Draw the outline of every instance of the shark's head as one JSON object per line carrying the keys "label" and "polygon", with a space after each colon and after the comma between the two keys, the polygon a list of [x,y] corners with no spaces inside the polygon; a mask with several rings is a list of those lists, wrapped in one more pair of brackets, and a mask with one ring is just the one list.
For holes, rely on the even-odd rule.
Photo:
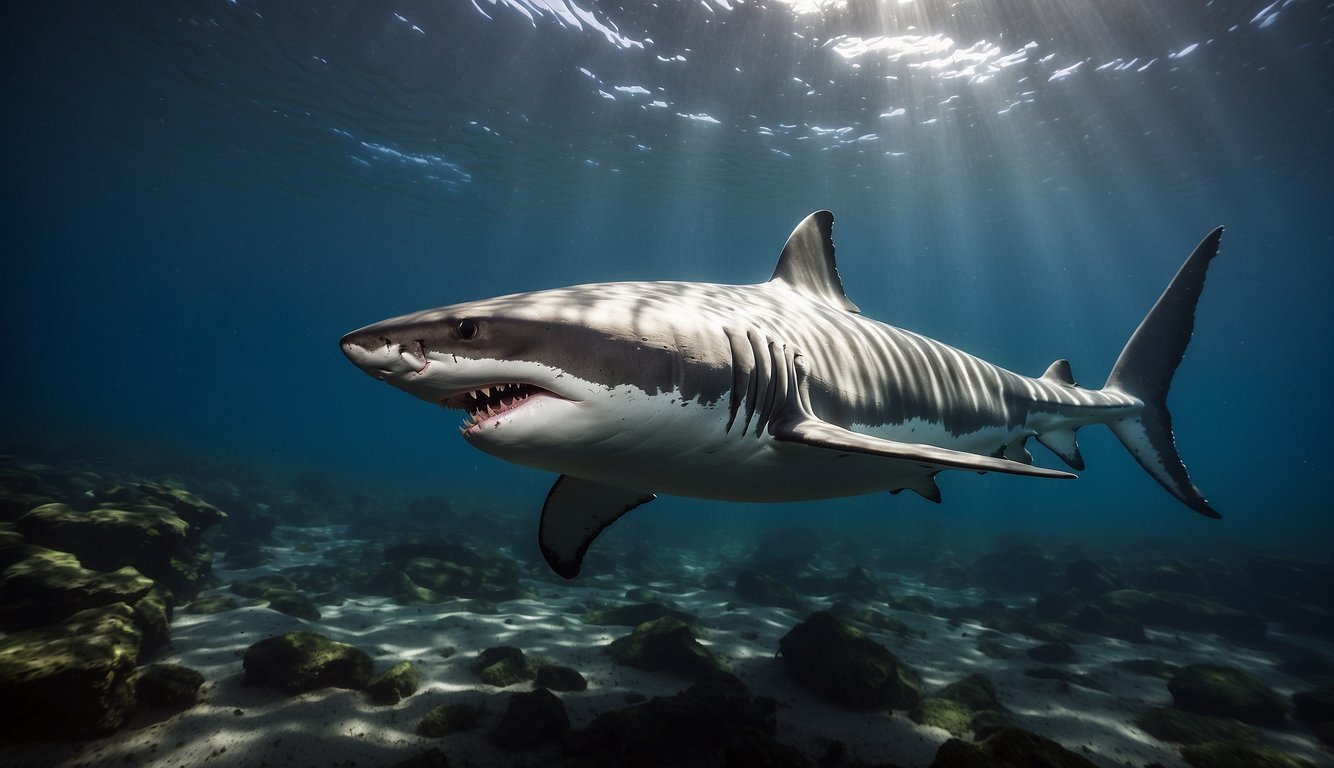
{"label": "shark's head", "polygon": [[690,387],[681,377],[681,326],[645,319],[644,296],[630,284],[601,284],[520,294],[443,307],[381,321],[348,334],[340,341],[344,354],[363,371],[418,398],[462,413],[462,436],[477,447],[508,460],[558,471],[570,470],[559,463],[578,451],[599,453],[617,444],[639,416],[631,407],[640,395],[656,395]]}

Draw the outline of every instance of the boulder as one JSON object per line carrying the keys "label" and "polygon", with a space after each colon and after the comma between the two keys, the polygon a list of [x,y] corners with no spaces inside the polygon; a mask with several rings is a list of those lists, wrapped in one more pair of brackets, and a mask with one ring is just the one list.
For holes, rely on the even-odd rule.
{"label": "boulder", "polygon": [[1169,627],[1188,631],[1209,632],[1238,642],[1255,643],[1263,641],[1266,635],[1265,621],[1259,617],[1244,613],[1193,595],[1170,592],[1143,592],[1126,589],[1106,593],[1100,599],[1100,607],[1109,614],[1123,614],[1131,616],[1143,624]]}
{"label": "boulder", "polygon": [[738,574],[734,588],[738,596],[747,601],[756,605],[796,609],[804,608],[804,601],[795,591],[772,576],[755,570],[745,570]]}
{"label": "boulder", "polygon": [[880,600],[886,600],[890,598],[889,590],[881,583],[870,569],[864,566],[858,565],[852,567],[839,585],[844,593],[863,601]]}
{"label": "boulder", "polygon": [[240,607],[238,602],[231,596],[213,594],[200,597],[186,605],[183,610],[187,613],[209,615],[236,609]]}
{"label": "boulder", "polygon": [[417,670],[410,661],[403,661],[391,667],[368,684],[366,690],[371,700],[378,704],[393,705],[417,692],[420,681]]}
{"label": "boulder", "polygon": [[697,629],[702,627],[702,623],[697,616],[658,602],[646,602],[592,611],[584,613],[581,618],[584,623],[602,626],[612,625],[635,626],[664,617],[671,617]]}
{"label": "boulder", "polygon": [[1140,676],[1154,677],[1164,680],[1169,680],[1180,670],[1179,666],[1156,659],[1131,659],[1113,662],[1111,666],[1116,669]]}
{"label": "boulder", "polygon": [[711,652],[697,641],[694,631],[686,624],[672,617],[664,617],[638,626],[632,634],[613,641],[608,650],[619,663],[650,671],[665,671],[687,678],[694,679],[724,667]]}
{"label": "boulder", "polygon": [[293,694],[326,687],[334,687],[361,690],[369,684],[373,663],[369,655],[353,646],[335,641],[316,633],[301,631],[270,638],[255,643],[246,650],[243,659],[246,685],[268,685]]}
{"label": "boulder", "polygon": [[780,653],[788,669],[804,685],[838,704],[859,708],[911,709],[920,699],[920,684],[915,674],[899,663],[892,653],[857,630],[839,621],[829,611],[815,613],[789,631],[780,641]]}
{"label": "boulder", "polygon": [[62,739],[98,736],[113,732],[124,723],[135,704],[134,675],[142,634],[134,622],[133,610],[123,602],[81,611],[52,626],[17,632],[0,639],[0,736],[17,739]]}
{"label": "boulder", "polygon": [[582,691],[587,689],[588,684],[585,678],[576,670],[568,667],[552,665],[542,665],[537,668],[533,685],[559,691]]}
{"label": "boulder", "polygon": [[154,583],[133,568],[127,567],[104,573],[85,568],[74,554],[46,549],[39,549],[28,557],[9,566],[0,577],[0,618],[7,629],[22,629],[55,623],[84,610],[122,603],[133,605],[153,591]]}
{"label": "boulder", "polygon": [[1049,739],[1014,727],[1007,727],[998,731],[981,742],[975,744],[955,738],[947,741],[939,749],[929,768],[1096,768],[1096,764]]}
{"label": "boulder", "polygon": [[319,621],[322,615],[314,602],[304,595],[298,592],[287,592],[283,593],[271,593],[269,597],[269,608],[306,621]]}
{"label": "boulder", "polygon": [[1254,676],[1235,668],[1211,664],[1191,664],[1181,669],[1167,684],[1177,708],[1198,714],[1232,718],[1255,725],[1279,725],[1284,721],[1288,708],[1285,700]]}
{"label": "boulder", "polygon": [[144,503],[99,507],[83,513],[61,503],[38,506],[14,522],[14,527],[29,542],[76,555],[85,567],[99,571],[109,571],[130,566],[170,591],[177,601],[187,599],[199,591],[211,571],[212,555],[200,539],[203,530],[193,526],[170,509],[156,504]]}
{"label": "boulder", "polygon": [[1101,565],[1089,559],[1079,559],[1067,564],[1062,585],[1067,590],[1074,590],[1088,598],[1096,597],[1106,592],[1125,587],[1124,582]]}
{"label": "boulder", "polygon": [[417,754],[410,758],[394,764],[391,768],[449,768],[450,763],[447,757],[439,748],[434,747]]}
{"label": "boulder", "polygon": [[1036,646],[1027,650],[1026,655],[1031,659],[1046,664],[1064,664],[1077,662],[1078,656],[1070,645],[1063,642],[1052,642]]}
{"label": "boulder", "polygon": [[1052,667],[1041,667],[1027,670],[1024,675],[1035,679],[1052,680],[1062,683],[1060,690],[1065,691],[1072,685],[1102,692],[1107,692],[1107,688],[1095,678],[1088,675],[1073,672],[1069,670]]}
{"label": "boulder", "polygon": [[991,681],[984,675],[977,672],[947,686],[932,697],[924,698],[910,711],[909,716],[914,722],[944,729],[955,737],[966,738],[971,732],[982,739],[1009,722]]}
{"label": "boulder", "polygon": [[856,609],[845,603],[836,603],[828,610],[841,620],[859,623],[874,630],[894,635],[903,640],[926,638],[926,633],[902,621],[871,608]]}
{"label": "boulder", "polygon": [[1297,718],[1305,722],[1313,724],[1328,722],[1334,722],[1334,685],[1327,685],[1318,689],[1300,692],[1293,694],[1292,700]]}
{"label": "boulder", "polygon": [[1276,747],[1252,742],[1222,741],[1214,741],[1201,744],[1181,747],[1181,756],[1184,761],[1195,768],[1316,768],[1313,764]]}
{"label": "boulder", "polygon": [[534,674],[521,649],[509,646],[500,646],[482,650],[472,665],[472,669],[484,683],[497,687],[507,687],[533,678]]}
{"label": "boulder", "polygon": [[432,738],[442,737],[449,734],[474,728],[480,718],[481,712],[478,707],[465,703],[444,703],[430,709],[417,727],[417,734]]}
{"label": "boulder", "polygon": [[137,698],[140,705],[177,709],[184,709],[194,706],[198,700],[198,693],[205,681],[204,676],[195,670],[180,665],[163,663],[148,666],[139,670],[136,683]]}
{"label": "boulder", "polygon": [[1218,741],[1261,742],[1260,734],[1253,728],[1233,718],[1207,716],[1193,713],[1172,707],[1158,707],[1143,713],[1134,720],[1135,725],[1160,740],[1189,745]]}
{"label": "boulder", "polygon": [[533,691],[511,695],[508,706],[497,728],[488,736],[491,742],[509,751],[522,751],[545,742],[559,741],[569,729],[569,719],[564,705],[558,697],[545,688],[540,688]]}
{"label": "boulder", "polygon": [[667,697],[657,697],[625,708],[599,714],[584,730],[570,733],[566,741],[566,750],[573,755],[586,757],[589,764],[634,765],[698,764],[738,741],[749,730],[772,735],[774,728],[774,701],[764,698],[752,700],[745,685],[730,673],[718,671],[704,676],[681,693]]}

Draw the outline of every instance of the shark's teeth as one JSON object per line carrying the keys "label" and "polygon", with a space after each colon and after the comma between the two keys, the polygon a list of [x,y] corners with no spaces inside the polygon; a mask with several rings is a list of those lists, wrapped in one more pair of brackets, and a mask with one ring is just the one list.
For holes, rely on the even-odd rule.
{"label": "shark's teeth", "polygon": [[461,430],[466,433],[489,419],[494,418],[522,405],[529,399],[535,395],[555,396],[554,393],[532,384],[513,382],[492,384],[445,398],[441,401],[441,405],[448,408],[456,408],[466,412],[466,417],[460,426]]}

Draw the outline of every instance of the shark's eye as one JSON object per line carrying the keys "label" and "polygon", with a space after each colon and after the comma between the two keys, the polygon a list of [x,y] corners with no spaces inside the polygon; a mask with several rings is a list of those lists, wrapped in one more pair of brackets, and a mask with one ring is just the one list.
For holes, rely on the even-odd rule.
{"label": "shark's eye", "polygon": [[460,338],[465,341],[473,339],[478,334],[478,326],[476,322],[470,319],[462,319],[457,326],[457,332]]}

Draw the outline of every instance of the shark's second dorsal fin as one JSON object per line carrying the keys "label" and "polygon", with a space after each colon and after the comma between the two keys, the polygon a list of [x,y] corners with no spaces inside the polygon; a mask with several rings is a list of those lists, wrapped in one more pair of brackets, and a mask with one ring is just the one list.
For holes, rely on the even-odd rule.
{"label": "shark's second dorsal fin", "polygon": [[1067,386],[1077,386],[1068,360],[1064,359],[1058,359],[1051,364],[1041,377],[1041,379],[1051,382]]}
{"label": "shark's second dorsal fin", "polygon": [[832,239],[833,214],[825,209],[808,215],[794,230],[784,246],[772,279],[780,281],[833,307],[856,313],[861,311],[846,296],[835,264],[835,250]]}

